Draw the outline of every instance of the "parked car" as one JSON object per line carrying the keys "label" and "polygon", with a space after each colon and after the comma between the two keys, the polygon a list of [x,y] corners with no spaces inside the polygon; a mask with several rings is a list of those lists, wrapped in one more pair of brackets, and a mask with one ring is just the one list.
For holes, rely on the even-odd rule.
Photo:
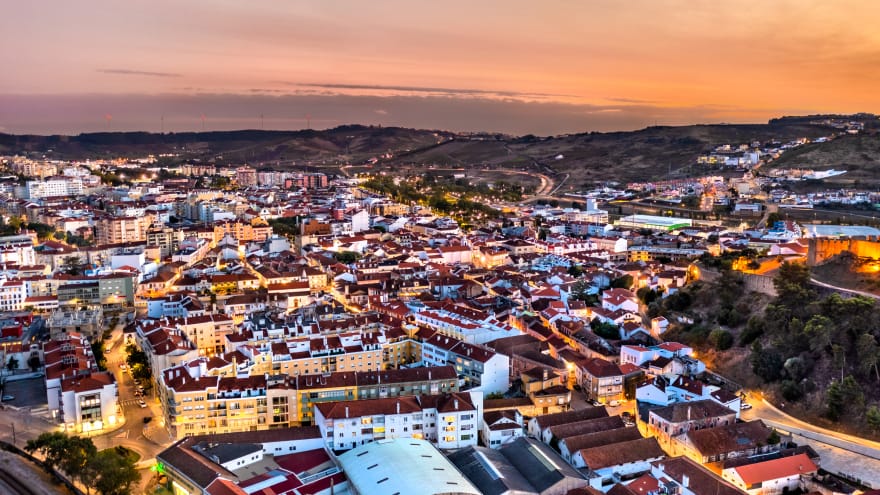
{"label": "parked car", "polygon": [[0,401],[6,402],[7,401],[11,401],[15,399],[15,396],[11,395],[2,395],[4,396],[0,397]]}
{"label": "parked car", "polygon": [[590,404],[597,407],[604,405],[602,403],[597,400],[592,400],[591,399]]}
{"label": "parked car", "polygon": [[752,407],[750,404],[743,402],[740,407],[742,411],[743,410],[748,410],[752,408]]}
{"label": "parked car", "polygon": [[127,368],[126,364],[123,363],[119,365],[120,370],[124,371],[123,372],[127,370]]}
{"label": "parked car", "polygon": [[147,406],[146,402],[142,399],[138,401],[138,405],[142,408],[146,408]]}
{"label": "parked car", "polygon": [[621,401],[617,400],[611,400],[613,401],[609,401],[608,404],[611,407],[617,407],[621,405]]}

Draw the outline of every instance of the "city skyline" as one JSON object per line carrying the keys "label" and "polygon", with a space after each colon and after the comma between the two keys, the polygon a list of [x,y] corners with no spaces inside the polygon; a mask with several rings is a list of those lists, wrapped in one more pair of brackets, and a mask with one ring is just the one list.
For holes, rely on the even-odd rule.
{"label": "city skyline", "polygon": [[7,39],[0,51],[6,74],[0,81],[0,133],[72,133],[108,130],[184,131],[192,130],[328,128],[347,123],[543,135],[587,131],[629,130],[654,125],[731,122],[763,122],[778,115],[871,112],[878,104],[880,37],[871,27],[880,17],[880,6],[870,3],[776,2],[687,3],[671,1],[629,3],[626,10],[615,4],[446,3],[443,8],[402,2],[371,4],[334,2],[284,4],[239,2],[133,2],[122,5],[99,1],[51,6],[10,4],[0,25]]}

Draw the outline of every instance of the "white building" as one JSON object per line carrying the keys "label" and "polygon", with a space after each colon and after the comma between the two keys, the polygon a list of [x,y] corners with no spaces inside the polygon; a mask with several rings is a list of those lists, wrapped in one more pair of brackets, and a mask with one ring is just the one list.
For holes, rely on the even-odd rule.
{"label": "white building", "polygon": [[786,457],[724,469],[721,477],[751,495],[774,495],[792,491],[802,488],[801,480],[817,473],[818,468],[806,454],[802,453],[794,456]]}
{"label": "white building", "polygon": [[117,400],[118,396],[117,385],[112,374],[108,372],[94,372],[89,374],[75,375],[61,380],[59,403],[64,423],[68,431],[79,432],[86,432],[110,428],[116,425],[119,419],[118,415]]}
{"label": "white building", "polygon": [[451,337],[440,334],[436,334],[422,343],[422,361],[425,366],[443,366],[450,365],[454,366],[459,377],[462,388],[487,393],[504,393],[509,387],[509,375],[510,361],[509,357],[482,346],[470,344]]}
{"label": "white building", "polygon": [[414,439],[404,440],[397,439],[381,441],[358,447],[339,456],[338,461],[349,480],[353,492],[363,494],[388,493],[398,493],[410,495],[432,495],[453,493],[465,495],[480,495],[481,493],[449,460],[427,441]]}
{"label": "white building", "polygon": [[427,440],[442,449],[455,449],[477,444],[482,410],[482,394],[457,392],[449,394],[412,396],[319,403],[314,406],[315,421],[327,443],[329,448],[336,451],[347,450],[376,441],[399,438],[411,438]]}
{"label": "white building", "polygon": [[39,199],[49,197],[55,197],[79,195],[83,193],[83,186],[81,177],[56,176],[48,178],[44,180],[27,181],[27,191],[29,199]]}
{"label": "white building", "polygon": [[8,281],[4,278],[0,278],[0,311],[19,311],[24,308],[24,304],[27,294],[25,283],[20,281]]}
{"label": "white building", "polygon": [[524,436],[524,420],[522,415],[517,409],[512,410],[490,411],[484,413],[480,436],[484,445],[494,449],[502,448],[501,446],[512,442],[517,438]]}

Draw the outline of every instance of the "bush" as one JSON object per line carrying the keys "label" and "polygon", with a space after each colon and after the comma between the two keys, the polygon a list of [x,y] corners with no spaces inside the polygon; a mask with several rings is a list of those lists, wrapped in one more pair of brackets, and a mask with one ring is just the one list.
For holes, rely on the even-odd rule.
{"label": "bush", "polygon": [[781,385],[781,393],[784,399],[791,402],[795,402],[799,400],[803,397],[803,391],[801,387],[795,382],[791,380],[784,380]]}
{"label": "bush", "polygon": [[711,332],[709,336],[709,343],[714,346],[717,350],[722,351],[729,349],[733,346],[734,340],[733,335],[729,331],[721,329],[716,329]]}
{"label": "bush", "polygon": [[749,319],[745,329],[741,332],[739,346],[746,346],[751,344],[764,333],[764,323],[762,318],[758,316],[754,316]]}

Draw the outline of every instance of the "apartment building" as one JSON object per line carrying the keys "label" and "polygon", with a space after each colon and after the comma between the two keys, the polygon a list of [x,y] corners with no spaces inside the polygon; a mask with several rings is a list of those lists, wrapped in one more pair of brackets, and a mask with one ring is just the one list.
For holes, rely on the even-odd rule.
{"label": "apartment building", "polygon": [[466,392],[457,393],[322,403],[315,406],[315,423],[319,428],[329,448],[339,452],[379,440],[399,438],[412,438],[428,440],[441,449],[457,449],[477,444],[482,405],[482,394],[473,395]]}
{"label": "apartment building", "polygon": [[92,372],[85,374],[78,374],[62,379],[60,383],[60,396],[58,400],[62,421],[67,431],[82,433],[102,430],[115,426],[119,421],[121,412],[117,405],[118,394],[117,385],[112,373],[106,372]]}
{"label": "apartment building", "polygon": [[145,217],[141,217],[124,216],[122,217],[104,217],[95,219],[94,223],[96,240],[99,245],[124,243],[129,242],[142,241],[147,239],[146,232],[147,229]]}
{"label": "apartment building", "polygon": [[343,372],[297,376],[279,375],[223,376],[211,369],[218,357],[210,360],[200,359],[162,370],[157,376],[157,390],[165,411],[167,428],[171,436],[177,438],[191,435],[279,428],[312,423],[315,404],[360,398],[383,398],[429,394],[447,394],[459,391],[452,367],[391,370],[387,372]]}
{"label": "apartment building", "polygon": [[426,366],[437,366],[450,365],[454,366],[462,382],[462,388],[489,393],[504,393],[509,387],[509,373],[510,361],[508,356],[496,352],[488,348],[472,344],[438,333],[422,341],[422,360]]}

